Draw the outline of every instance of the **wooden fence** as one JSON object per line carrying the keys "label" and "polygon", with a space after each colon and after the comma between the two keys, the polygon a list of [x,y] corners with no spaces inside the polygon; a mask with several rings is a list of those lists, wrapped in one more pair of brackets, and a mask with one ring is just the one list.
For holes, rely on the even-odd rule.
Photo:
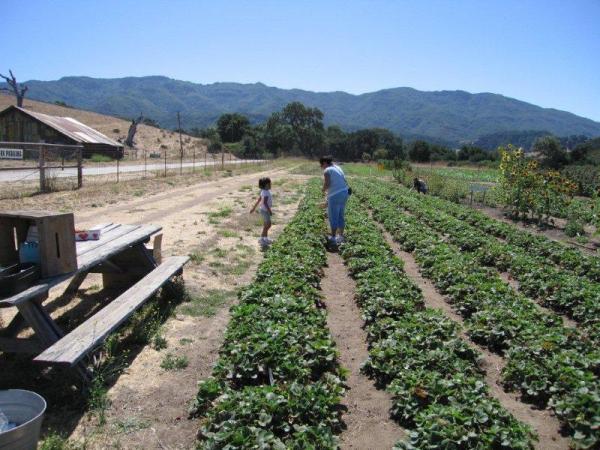
{"label": "wooden fence", "polygon": [[81,188],[83,180],[83,145],[71,145],[40,143],[14,142],[0,142],[0,159],[3,160],[19,161],[22,165],[0,166],[0,171],[30,171],[34,170],[39,171],[39,188],[40,192],[46,192],[50,190],[47,174],[49,170],[56,169],[77,169],[77,188]]}

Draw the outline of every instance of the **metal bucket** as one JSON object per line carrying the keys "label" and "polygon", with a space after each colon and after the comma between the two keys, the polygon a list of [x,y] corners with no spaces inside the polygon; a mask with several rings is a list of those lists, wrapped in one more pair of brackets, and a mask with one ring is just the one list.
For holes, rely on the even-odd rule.
{"label": "metal bucket", "polygon": [[0,408],[7,417],[9,421],[18,424],[17,427],[0,434],[0,450],[36,450],[44,413],[46,409],[46,401],[39,395],[33,392],[24,390],[14,389],[12,390],[0,390]]}

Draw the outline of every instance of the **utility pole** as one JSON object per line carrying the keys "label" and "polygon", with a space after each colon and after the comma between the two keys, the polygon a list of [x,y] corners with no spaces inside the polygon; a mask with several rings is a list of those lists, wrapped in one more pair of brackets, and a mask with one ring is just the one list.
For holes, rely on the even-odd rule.
{"label": "utility pole", "polygon": [[179,110],[177,113],[178,127],[179,131],[180,149],[180,176],[182,173],[182,164],[183,156],[184,150],[183,152],[182,136],[181,123]]}

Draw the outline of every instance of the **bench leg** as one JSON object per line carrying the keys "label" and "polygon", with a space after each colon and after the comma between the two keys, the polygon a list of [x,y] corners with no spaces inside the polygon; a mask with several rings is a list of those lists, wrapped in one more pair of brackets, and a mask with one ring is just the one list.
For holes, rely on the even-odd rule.
{"label": "bench leg", "polygon": [[42,304],[43,299],[37,299],[35,300],[21,303],[17,306],[20,313],[35,332],[36,337],[43,346],[47,347],[58,341],[64,334],[56,324],[44,308]]}
{"label": "bench leg", "polygon": [[[63,332],[54,321],[45,309],[42,304],[45,297],[41,297],[32,301],[22,303],[17,306],[21,315],[25,318],[26,322],[31,326],[35,333],[35,335],[41,346],[42,350],[47,348],[64,336]],[[85,365],[80,362],[73,367],[83,379],[85,383],[90,380],[90,374]]]}
{"label": "bench leg", "polygon": [[66,295],[71,296],[76,294],[79,288],[89,273],[85,272],[81,272],[73,277],[73,278],[66,289],[63,295]]}
{"label": "bench leg", "polygon": [[161,264],[162,260],[162,241],[163,235],[164,234],[160,233],[156,235],[155,235],[153,239],[153,246],[151,250],[153,258],[156,263],[157,264]]}
{"label": "bench leg", "polygon": [[11,321],[7,326],[0,330],[0,337],[9,337],[14,336],[17,332],[19,330],[25,325],[25,321],[23,317],[20,313],[17,313]]}

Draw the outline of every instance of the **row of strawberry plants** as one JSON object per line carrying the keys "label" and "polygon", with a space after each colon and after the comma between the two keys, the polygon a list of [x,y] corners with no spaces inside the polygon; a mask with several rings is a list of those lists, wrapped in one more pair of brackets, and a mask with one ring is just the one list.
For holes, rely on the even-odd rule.
{"label": "row of strawberry plants", "polygon": [[520,284],[520,290],[526,295],[540,301],[543,305],[551,308],[560,313],[566,313],[580,323],[586,334],[595,342],[600,343],[600,284],[570,273],[566,273],[551,265],[546,264],[545,258],[533,256],[524,249],[493,239],[486,233],[445,212],[444,204],[430,197],[417,197],[401,186],[394,186],[386,183],[379,185],[381,189],[395,193],[394,202],[409,211],[418,218],[437,231],[446,235],[448,240],[456,245],[463,251],[470,252],[482,264],[496,267],[501,271],[507,270]]}
{"label": "row of strawberry plants", "polygon": [[470,255],[461,253],[458,247],[444,241],[416,218],[402,213],[396,205],[397,201],[392,189],[378,188],[372,183],[355,182],[358,196],[373,209],[375,218],[383,223],[405,250],[414,252],[423,274],[433,280],[440,291],[445,294],[458,312],[464,316],[468,332],[473,340],[504,354],[507,363],[502,375],[505,386],[509,389],[519,389],[523,397],[540,405],[549,405],[571,434],[577,448],[592,448],[600,443],[600,384],[597,378],[600,373],[600,353],[590,342],[586,342],[577,330],[564,328],[557,317],[543,313],[530,301],[510,288],[498,275],[496,271],[483,267]]}
{"label": "row of strawberry plants", "polygon": [[465,221],[483,231],[504,240],[510,244],[521,248],[540,257],[546,258],[563,269],[587,278],[592,281],[600,282],[600,258],[595,256],[583,254],[580,250],[547,238],[541,235],[536,235],[520,229],[514,225],[499,221],[469,207],[430,196],[427,201],[431,205]]}
{"label": "row of strawberry plants", "polygon": [[340,398],[343,393],[343,374],[337,362],[337,350],[327,327],[325,312],[318,307],[321,301],[319,284],[325,262],[324,213],[318,204],[320,198],[318,185],[311,183],[296,215],[267,253],[257,271],[256,280],[241,292],[239,304],[231,309],[231,319],[212,377],[199,383],[199,390],[191,412],[192,416],[202,417],[199,447],[212,449],[229,448],[337,448],[335,433],[340,429]]}
{"label": "row of strawberry plants", "polygon": [[347,242],[341,245],[341,252],[351,274],[357,281],[357,301],[363,312],[369,343],[369,358],[363,369],[382,386],[386,386],[393,397],[392,415],[405,427],[410,428],[409,439],[396,444],[398,449],[435,448],[440,449],[492,448],[531,449],[535,438],[529,427],[519,422],[495,399],[491,397],[477,362],[479,354],[458,336],[459,326],[437,310],[425,308],[421,291],[404,273],[402,263],[394,254],[373,221],[351,199],[347,212]]}

